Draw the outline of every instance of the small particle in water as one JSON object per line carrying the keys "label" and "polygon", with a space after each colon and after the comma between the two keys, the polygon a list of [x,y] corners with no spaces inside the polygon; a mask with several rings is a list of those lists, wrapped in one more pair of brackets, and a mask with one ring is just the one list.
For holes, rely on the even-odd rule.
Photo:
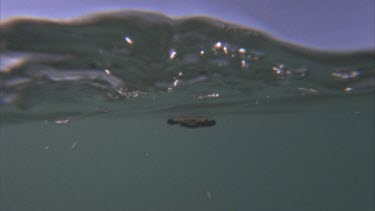
{"label": "small particle in water", "polygon": [[239,48],[238,51],[239,54],[245,54],[246,53],[246,49],[242,48]]}
{"label": "small particle in water", "polygon": [[350,87],[346,87],[344,90],[344,91],[349,92],[351,92],[353,89]]}
{"label": "small particle in water", "polygon": [[71,147],[73,150],[75,148],[77,143],[75,142],[74,142]]}
{"label": "small particle in water", "polygon": [[210,127],[216,125],[216,121],[214,120],[210,120],[206,117],[194,116],[179,116],[181,117],[172,118],[167,120],[167,122],[169,125],[173,125],[178,124],[181,126],[189,128],[208,127]]}
{"label": "small particle in water", "polygon": [[169,57],[172,61],[177,55],[177,52],[173,49],[170,51]]}
{"label": "small particle in water", "polygon": [[222,43],[221,42],[217,42],[215,45],[215,49],[216,47],[217,49],[222,47]]}
{"label": "small particle in water", "polygon": [[129,97],[138,97],[142,95],[146,95],[147,93],[148,92],[144,92],[139,90],[134,90],[136,91],[128,92],[127,95]]}
{"label": "small particle in water", "polygon": [[107,75],[111,75],[111,74],[110,70],[106,69],[104,70]]}
{"label": "small particle in water", "polygon": [[360,71],[358,70],[348,70],[344,71],[340,71],[334,72],[330,75],[333,77],[340,80],[345,80],[352,79],[356,78],[360,76]]}
{"label": "small particle in water", "polygon": [[197,99],[201,99],[202,101],[202,99],[217,98],[220,96],[219,93],[214,93],[210,94],[201,96],[198,96]]}
{"label": "small particle in water", "polygon": [[225,45],[223,48],[224,53],[227,54],[228,54],[228,49]]}
{"label": "small particle in water", "polygon": [[173,87],[177,87],[177,85],[181,82],[177,79],[175,79],[173,83]]}
{"label": "small particle in water", "polygon": [[184,73],[180,72],[179,71],[178,76],[182,76],[183,74]]}
{"label": "small particle in water", "polygon": [[207,76],[203,75],[198,75],[200,76],[197,76],[188,80],[187,82],[188,84],[192,84],[204,81],[207,81],[209,78]]}
{"label": "small particle in water", "polygon": [[47,150],[49,149],[49,146],[45,146],[44,149]]}
{"label": "small particle in water", "polygon": [[244,60],[242,60],[241,63],[241,68],[246,68],[250,65]]}
{"label": "small particle in water", "polygon": [[298,89],[298,90],[311,94],[318,94],[318,91],[314,89],[310,88],[306,88],[300,87],[296,89]]}
{"label": "small particle in water", "polygon": [[58,125],[62,125],[70,123],[70,119],[60,119],[62,120],[57,120],[54,122]]}
{"label": "small particle in water", "polygon": [[205,51],[203,50],[201,50],[200,53],[201,56],[205,54]]}
{"label": "small particle in water", "polygon": [[215,43],[215,45],[214,45],[212,50],[213,50],[215,54],[217,54],[219,49],[221,51],[225,54],[228,54],[230,52],[231,48],[231,46],[229,44],[225,43],[223,43],[219,41],[220,42]]}
{"label": "small particle in water", "polygon": [[149,153],[145,152],[147,153],[144,154],[145,158],[149,158]]}
{"label": "small particle in water", "polygon": [[124,97],[128,96],[128,92],[127,92],[124,90],[123,89],[122,87],[114,90],[121,96],[126,96]]}
{"label": "small particle in water", "polygon": [[212,193],[209,191],[207,191],[206,194],[208,200],[211,201],[212,199]]}
{"label": "small particle in water", "polygon": [[132,45],[133,44],[133,40],[129,37],[128,38],[126,35],[125,40],[129,45]]}
{"label": "small particle in water", "polygon": [[282,76],[285,75],[285,65],[281,64],[278,65],[273,67],[272,68],[273,72],[275,72],[277,74]]}

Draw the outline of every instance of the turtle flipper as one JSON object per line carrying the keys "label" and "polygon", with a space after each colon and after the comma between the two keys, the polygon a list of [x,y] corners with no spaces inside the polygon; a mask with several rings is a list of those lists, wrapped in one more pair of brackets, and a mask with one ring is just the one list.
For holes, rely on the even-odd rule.
{"label": "turtle flipper", "polygon": [[172,118],[167,120],[167,122],[169,125],[173,125],[178,124],[181,126],[191,128],[206,127],[210,127],[216,125],[216,121],[214,120],[209,120],[209,119],[205,117],[191,116],[181,116],[183,117]]}

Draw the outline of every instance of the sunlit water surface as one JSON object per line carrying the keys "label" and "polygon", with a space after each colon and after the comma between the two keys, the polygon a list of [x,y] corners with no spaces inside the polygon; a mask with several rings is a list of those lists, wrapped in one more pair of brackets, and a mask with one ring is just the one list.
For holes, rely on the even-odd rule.
{"label": "sunlit water surface", "polygon": [[[42,20],[22,19],[4,22],[0,26],[0,157],[0,211],[36,210],[216,210],[294,210],[298,211],[311,210],[374,210],[374,107],[375,67],[374,52],[341,53],[325,52],[303,48],[282,42],[258,31],[210,18],[197,17],[173,19],[157,14],[127,11],[61,22]],[[168,119],[181,117],[206,118],[217,121],[215,126],[190,128],[167,124]]]}

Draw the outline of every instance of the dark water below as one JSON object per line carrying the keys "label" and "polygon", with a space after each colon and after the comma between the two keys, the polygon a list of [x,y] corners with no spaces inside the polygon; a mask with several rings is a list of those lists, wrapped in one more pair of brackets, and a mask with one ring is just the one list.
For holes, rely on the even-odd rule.
{"label": "dark water below", "polygon": [[[0,28],[0,174],[1,178],[0,199],[0,211],[39,210],[265,210],[328,211],[337,210],[374,210],[374,165],[375,113],[374,109],[375,67],[374,52],[325,52],[304,48],[280,41],[264,33],[211,18],[196,17],[181,19],[171,19],[162,15],[127,11],[62,22],[43,20],[21,19],[1,23]],[[217,121],[215,126],[193,129],[167,124],[167,119],[181,116],[204,117]]]}

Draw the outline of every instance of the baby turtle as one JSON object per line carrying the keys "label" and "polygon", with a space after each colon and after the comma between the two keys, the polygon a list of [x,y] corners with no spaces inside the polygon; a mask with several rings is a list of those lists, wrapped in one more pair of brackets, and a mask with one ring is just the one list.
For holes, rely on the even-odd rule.
{"label": "baby turtle", "polygon": [[190,128],[207,127],[215,126],[216,122],[215,120],[210,120],[206,117],[194,116],[181,116],[176,118],[168,119],[167,122],[170,126],[171,125],[179,124],[181,126]]}

